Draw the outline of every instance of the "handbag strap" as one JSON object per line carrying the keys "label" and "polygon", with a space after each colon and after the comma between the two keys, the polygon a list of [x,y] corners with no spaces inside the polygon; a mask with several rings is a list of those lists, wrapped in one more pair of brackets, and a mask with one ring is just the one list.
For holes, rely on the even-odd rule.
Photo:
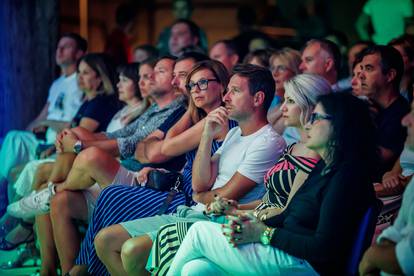
{"label": "handbag strap", "polygon": [[165,213],[168,209],[169,205],[174,198],[179,191],[178,187],[179,188],[181,181],[179,175],[176,180],[175,184],[171,189],[169,193],[164,201],[157,214],[158,215],[160,215],[165,214]]}

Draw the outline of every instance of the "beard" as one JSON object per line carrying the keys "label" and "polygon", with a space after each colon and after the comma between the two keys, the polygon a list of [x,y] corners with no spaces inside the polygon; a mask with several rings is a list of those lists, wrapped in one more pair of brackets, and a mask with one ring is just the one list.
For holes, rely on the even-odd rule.
{"label": "beard", "polygon": [[165,95],[169,91],[167,91],[164,89],[159,88],[155,88],[150,91],[150,95],[155,98],[159,98]]}

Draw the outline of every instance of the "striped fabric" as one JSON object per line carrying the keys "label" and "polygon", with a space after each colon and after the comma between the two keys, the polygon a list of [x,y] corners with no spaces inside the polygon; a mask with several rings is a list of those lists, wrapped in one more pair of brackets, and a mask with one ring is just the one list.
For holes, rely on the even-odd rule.
{"label": "striped fabric", "polygon": [[[298,171],[302,169],[305,173],[309,174],[319,160],[300,156],[293,156],[292,151],[295,144],[291,144],[285,151],[283,155],[278,161],[265,175],[264,179],[266,187],[266,193],[256,210],[261,210],[270,207],[277,207],[281,208],[285,206],[295,177]],[[151,266],[149,269],[152,274],[159,276],[166,275],[174,257],[180,245],[193,222],[179,222],[163,226],[158,232],[156,242],[152,245]]]}
{"label": "striped fabric", "polygon": [[164,226],[159,229],[158,233],[157,238],[152,248],[151,260],[151,264],[153,265],[150,269],[151,274],[159,276],[168,274],[167,273],[170,265],[175,255],[178,250],[180,245],[188,231],[190,227],[194,222],[177,222],[179,223],[169,224]]}
{"label": "striped fabric", "polygon": [[292,185],[296,175],[299,170],[309,174],[315,166],[318,160],[311,158],[300,156],[296,156],[291,153],[295,144],[291,144],[286,149],[282,157],[278,161],[264,176],[264,182],[266,186],[266,193],[262,199],[262,203],[255,209],[260,210],[269,207],[273,207],[282,208],[286,205]]}
{"label": "striped fabric", "polygon": [[[82,243],[78,257],[75,262],[76,265],[88,265],[88,272],[92,275],[109,275],[105,267],[96,254],[93,242],[94,238],[101,229],[118,223],[156,215],[168,194],[168,192],[162,192],[142,187],[132,187],[120,185],[109,186],[102,191],[98,198],[91,222],[88,228],[85,238]],[[190,199],[192,196],[192,191],[191,182],[192,164],[195,157],[196,149],[186,154],[187,163],[184,168],[183,173],[184,192]],[[178,193],[171,202],[166,213],[173,213],[179,205],[184,205],[186,202],[184,194]],[[213,154],[220,146],[222,142],[213,141],[211,153]],[[229,127],[230,129],[238,125],[235,121],[229,120]]]}

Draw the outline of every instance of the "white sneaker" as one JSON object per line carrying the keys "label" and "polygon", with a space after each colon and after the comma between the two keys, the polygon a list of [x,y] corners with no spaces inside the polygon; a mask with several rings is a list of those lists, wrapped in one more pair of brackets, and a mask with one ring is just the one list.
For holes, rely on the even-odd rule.
{"label": "white sneaker", "polygon": [[47,188],[39,191],[33,191],[30,195],[25,197],[18,201],[11,204],[7,207],[7,212],[11,215],[18,218],[27,219],[35,217],[37,215],[44,214],[49,212],[49,202],[51,198],[55,193],[55,184],[49,183]]}

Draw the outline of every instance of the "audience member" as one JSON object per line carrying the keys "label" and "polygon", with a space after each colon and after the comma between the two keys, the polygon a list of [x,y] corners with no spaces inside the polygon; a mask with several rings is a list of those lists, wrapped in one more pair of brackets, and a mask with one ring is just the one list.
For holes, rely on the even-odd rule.
{"label": "audience member", "polygon": [[134,57],[134,62],[136,62],[140,63],[146,60],[153,59],[157,59],[159,54],[157,48],[149,44],[143,44],[145,45],[140,45],[135,48],[133,53]]}
{"label": "audience member", "polygon": [[397,50],[390,46],[375,46],[364,49],[356,63],[360,63],[360,68],[359,79],[361,83],[361,94],[369,98],[373,105],[372,109],[375,109],[375,120],[378,131],[378,144],[382,161],[382,174],[391,168],[403,149],[406,132],[400,123],[401,119],[408,113],[409,109],[407,101],[400,95],[399,86],[403,73],[404,67],[402,58]]}
{"label": "audience member", "polygon": [[[25,163],[31,160],[35,159],[36,149],[40,143],[53,144],[56,136],[56,133],[63,129],[65,125],[72,120],[81,104],[83,95],[77,84],[76,77],[76,65],[79,60],[87,50],[87,43],[83,38],[76,34],[72,33],[66,33],[60,39],[56,51],[56,63],[60,67],[62,74],[50,87],[47,101],[39,115],[28,126],[26,131],[10,131],[6,136],[1,146],[0,157],[2,161],[0,168],[0,181],[8,178],[11,170],[14,166]],[[46,132],[44,142],[36,137],[37,133],[41,134],[42,132]]]}
{"label": "audience member", "polygon": [[120,4],[117,8],[115,14],[116,27],[108,36],[106,40],[104,48],[104,52],[112,58],[116,65],[125,64],[133,61],[132,51],[129,40],[129,36],[131,32],[134,22],[135,17],[137,12],[133,5],[129,4]]}
{"label": "audience member", "polygon": [[198,51],[202,52],[202,50],[198,49],[200,44],[200,34],[199,36],[200,31],[199,27],[193,22],[189,20],[183,19],[179,19],[173,23],[171,27],[171,31],[168,43],[169,53],[174,56],[178,56],[183,53],[184,49],[189,49],[190,51],[194,51],[198,50]]}
{"label": "audience member", "polygon": [[400,93],[410,102],[413,100],[412,89],[414,82],[414,36],[406,35],[397,38],[390,41],[389,45],[393,47],[400,52],[403,59],[404,67],[404,72],[401,80],[400,87]]}
{"label": "audience member", "polygon": [[265,49],[261,49],[259,50],[255,50],[251,52],[248,53],[245,57],[243,61],[244,64],[251,64],[261,66],[265,68],[269,68],[269,65],[270,51]]}
{"label": "audience member", "polygon": [[[273,77],[275,81],[275,94],[267,115],[267,119],[274,129],[280,134],[284,133],[286,126],[283,121],[282,113],[280,109],[280,105],[284,100],[284,95],[285,91],[284,84],[287,80],[300,73],[299,66],[301,62],[301,57],[299,52],[290,48],[285,48],[275,51],[271,56],[269,61],[270,63],[270,68]],[[285,139],[288,145],[297,140],[288,138],[288,136],[284,136]],[[298,138],[299,136],[297,132],[293,131],[295,133],[294,137]]]}
{"label": "audience member", "polygon": [[334,43],[328,40],[324,39],[312,39],[307,42],[305,47],[302,52],[302,62],[300,66],[300,70],[305,73],[312,73],[317,74],[325,78],[331,84],[333,92],[339,92],[339,87],[337,86],[338,76],[340,65],[341,59],[340,52],[338,46]]}
{"label": "audience member", "polygon": [[[414,246],[413,217],[414,207],[413,203],[414,199],[414,180],[411,180],[406,189],[403,195],[402,205],[397,218],[393,225],[383,231],[376,241],[365,253],[359,265],[359,274],[363,276],[377,274],[386,275],[410,275],[414,274],[414,268],[412,260],[414,259]],[[412,104],[410,113],[403,118],[402,123],[407,129],[408,136],[406,140],[407,150],[414,151],[414,104]]]}
{"label": "audience member", "polygon": [[[72,126],[79,126],[92,131],[99,131],[102,127],[106,127],[109,122],[108,118],[116,113],[119,107],[117,101],[114,97],[114,76],[113,78],[114,69],[112,64],[106,55],[93,53],[85,55],[81,58],[78,67],[78,83],[80,88],[85,94],[86,100],[79,109],[72,122]],[[29,241],[30,235],[33,235],[33,231],[27,221],[20,221],[22,222],[1,241],[1,246],[3,250],[10,250],[15,248],[19,245]],[[48,248],[41,247],[41,256],[44,260],[41,267],[48,267],[49,264],[54,262],[52,256],[48,255]],[[21,206],[13,204],[8,207],[8,213],[14,217],[17,211],[24,212],[24,209],[17,210]],[[37,237],[41,244],[44,239],[48,237],[46,229],[39,229]],[[56,271],[56,263],[54,266],[50,265]],[[26,235],[26,239],[20,239]],[[50,159],[48,162],[54,161]]]}
{"label": "audience member", "polygon": [[[186,20],[191,20],[193,9],[192,0],[173,0],[172,3],[173,14],[177,20],[183,19]],[[161,54],[165,54],[169,53],[169,48],[168,43],[171,33],[171,27],[165,27],[161,32],[158,39],[157,47],[161,53]],[[207,37],[204,31],[200,27],[198,36],[200,40],[200,46],[203,52],[207,52],[208,45],[207,41]]]}
{"label": "audience member", "polygon": [[222,40],[215,42],[212,46],[209,53],[209,57],[213,60],[215,60],[219,61],[224,64],[224,65],[227,69],[229,73],[231,73],[233,68],[239,61],[239,57],[237,47],[235,43],[233,41],[229,40]]}
{"label": "audience member", "polygon": [[305,145],[319,154],[322,158],[296,193],[282,213],[260,221],[250,215],[240,216],[229,216],[229,221],[223,225],[210,222],[196,222],[190,229],[183,241],[172,263],[168,275],[201,275],[205,274],[286,275],[294,272],[306,275],[324,275],[345,274],[347,262],[362,217],[375,198],[372,186],[372,181],[376,172],[376,160],[375,133],[375,129],[366,103],[347,93],[337,93],[321,97],[307,126],[308,138]]}
{"label": "audience member", "polygon": [[349,76],[345,78],[343,78],[338,81],[338,85],[341,90],[344,91],[352,90],[352,84],[351,84],[354,73],[355,64],[354,63],[356,59],[357,54],[359,53],[366,48],[374,45],[375,44],[369,41],[358,41],[352,45],[349,49],[347,55],[347,63]]}

